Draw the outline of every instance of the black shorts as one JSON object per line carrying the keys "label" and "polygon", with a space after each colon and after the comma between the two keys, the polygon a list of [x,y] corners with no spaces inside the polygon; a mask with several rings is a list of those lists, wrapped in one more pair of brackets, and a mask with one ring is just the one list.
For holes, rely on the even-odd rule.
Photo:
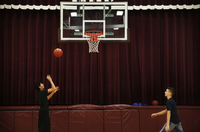
{"label": "black shorts", "polygon": [[44,111],[40,111],[39,113],[38,126],[38,132],[50,132],[50,123],[49,112],[47,111],[48,112]]}

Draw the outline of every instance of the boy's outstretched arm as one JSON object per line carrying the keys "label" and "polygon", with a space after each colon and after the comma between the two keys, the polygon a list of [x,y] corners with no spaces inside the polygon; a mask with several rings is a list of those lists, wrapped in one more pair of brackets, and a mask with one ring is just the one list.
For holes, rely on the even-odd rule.
{"label": "boy's outstretched arm", "polygon": [[153,118],[157,116],[166,114],[167,113],[167,109],[164,110],[156,113],[154,113],[150,116]]}
{"label": "boy's outstretched arm", "polygon": [[46,77],[49,81],[51,85],[51,87],[55,89],[55,86],[50,75],[46,75],[48,76]]}

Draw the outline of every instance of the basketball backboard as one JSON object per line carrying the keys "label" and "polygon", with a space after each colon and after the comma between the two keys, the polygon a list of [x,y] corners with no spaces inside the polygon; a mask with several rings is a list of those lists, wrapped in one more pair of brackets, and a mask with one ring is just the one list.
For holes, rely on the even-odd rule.
{"label": "basketball backboard", "polygon": [[121,42],[119,41],[125,42],[129,40],[128,25],[128,6],[127,2],[60,2],[60,19],[59,40],[61,42],[81,42],[86,41],[88,36],[84,34],[85,32],[93,30],[103,32],[103,35],[99,36],[100,38],[101,36],[101,42]]}

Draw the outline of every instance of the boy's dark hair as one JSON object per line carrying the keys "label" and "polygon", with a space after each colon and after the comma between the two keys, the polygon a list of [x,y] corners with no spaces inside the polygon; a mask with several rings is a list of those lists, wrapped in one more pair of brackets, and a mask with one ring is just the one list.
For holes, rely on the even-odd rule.
{"label": "boy's dark hair", "polygon": [[172,97],[174,95],[175,91],[175,89],[171,87],[166,88],[172,93]]}
{"label": "boy's dark hair", "polygon": [[37,81],[34,85],[35,88],[38,92],[40,90],[39,86],[40,86],[41,81]]}

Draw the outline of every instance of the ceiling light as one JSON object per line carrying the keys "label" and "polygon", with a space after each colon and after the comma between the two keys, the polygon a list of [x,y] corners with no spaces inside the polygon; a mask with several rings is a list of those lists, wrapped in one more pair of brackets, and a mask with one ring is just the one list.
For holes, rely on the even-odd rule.
{"label": "ceiling light", "polygon": [[123,11],[117,11],[116,15],[118,16],[122,16],[123,15]]}
{"label": "ceiling light", "polygon": [[77,13],[75,12],[71,12],[71,16],[74,17],[78,16],[77,15]]}

